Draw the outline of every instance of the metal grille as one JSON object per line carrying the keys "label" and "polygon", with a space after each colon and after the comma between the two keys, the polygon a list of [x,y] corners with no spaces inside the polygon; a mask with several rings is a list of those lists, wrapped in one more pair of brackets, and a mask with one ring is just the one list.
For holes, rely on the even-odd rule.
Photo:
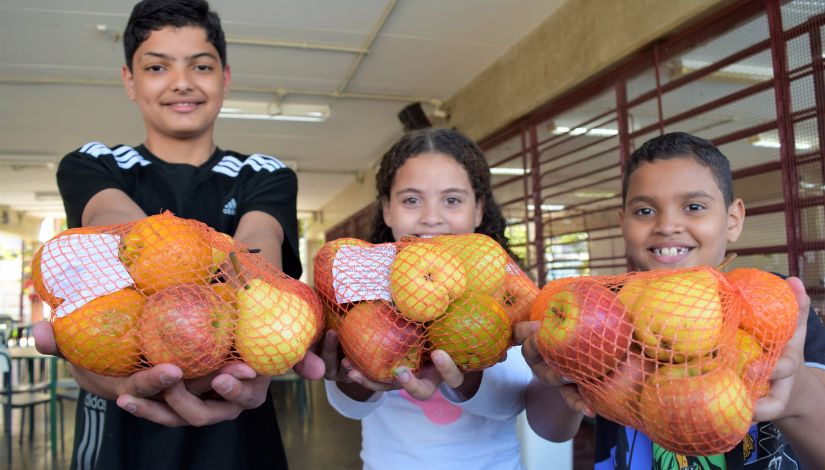
{"label": "metal grille", "polygon": [[825,30],[825,0],[742,1],[658,43],[615,68],[546,105],[481,143],[493,168],[510,168],[511,176],[495,176],[495,193],[510,221],[509,231],[540,283],[575,274],[603,275],[623,272],[632,268],[626,260],[617,212],[621,205],[621,162],[641,143],[664,132],[685,131],[713,141],[732,162],[735,195],[744,199],[748,213],[742,238],[728,247],[739,254],[733,266],[750,266],[799,276],[803,280],[816,308],[821,312],[825,306],[825,152],[819,142],[825,143]]}

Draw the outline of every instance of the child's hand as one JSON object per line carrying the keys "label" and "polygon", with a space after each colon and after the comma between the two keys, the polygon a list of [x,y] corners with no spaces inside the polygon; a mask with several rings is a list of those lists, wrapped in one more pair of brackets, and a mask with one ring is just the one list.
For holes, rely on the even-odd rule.
{"label": "child's hand", "polygon": [[412,374],[407,368],[401,368],[396,371],[397,380],[403,389],[414,398],[424,401],[430,398],[436,391],[438,387],[442,382],[454,389],[466,400],[474,396],[480,384],[482,371],[465,372],[461,371],[449,355],[441,350],[435,350],[430,353],[432,364],[425,364],[417,375]]}
{"label": "child's hand", "polygon": [[329,380],[348,383],[353,381],[348,377],[348,373],[351,367],[347,368],[342,365],[342,360],[344,359],[343,352],[340,347],[340,343],[337,334],[334,330],[328,330],[325,334],[323,339],[320,343],[320,356],[324,363],[325,367],[325,371],[324,378]]}
{"label": "child's hand", "polygon": [[595,412],[590,408],[579,393],[577,385],[571,381],[565,378],[546,364],[537,349],[535,341],[535,334],[539,328],[539,321],[527,321],[517,323],[514,327],[514,336],[517,344],[522,344],[522,354],[537,380],[547,386],[555,388],[570,408],[591,417],[595,417]]}
{"label": "child's hand", "polygon": [[771,385],[767,395],[756,401],[753,421],[758,422],[771,421],[788,416],[787,409],[792,397],[797,374],[804,366],[803,352],[807,329],[807,320],[810,308],[810,299],[807,295],[801,281],[797,278],[791,277],[787,281],[797,299],[799,306],[799,313],[797,326],[794,334],[783,350],[778,360],[771,376]]}

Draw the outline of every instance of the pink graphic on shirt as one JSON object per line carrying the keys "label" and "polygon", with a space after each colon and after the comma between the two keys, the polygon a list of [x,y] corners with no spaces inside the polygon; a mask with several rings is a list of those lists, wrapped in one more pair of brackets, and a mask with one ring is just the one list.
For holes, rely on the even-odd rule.
{"label": "pink graphic on shirt", "polygon": [[461,408],[447,401],[437,389],[435,393],[430,399],[423,401],[414,398],[405,391],[401,389],[400,395],[407,400],[416,406],[421,408],[426,418],[434,424],[439,425],[446,425],[458,420],[463,411]]}

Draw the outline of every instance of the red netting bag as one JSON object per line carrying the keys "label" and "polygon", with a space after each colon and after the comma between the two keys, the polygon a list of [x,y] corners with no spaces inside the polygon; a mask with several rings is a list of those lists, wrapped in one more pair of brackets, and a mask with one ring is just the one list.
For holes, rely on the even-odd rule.
{"label": "red netting bag", "polygon": [[182,368],[185,378],[199,377],[215,371],[230,360],[243,360],[261,375],[277,375],[285,372],[301,359],[319,334],[323,324],[323,312],[317,297],[308,286],[287,276],[272,266],[259,254],[250,252],[227,235],[217,232],[197,221],[178,218],[167,212],[126,224],[74,229],[60,233],[41,247],[33,258],[32,269],[36,292],[53,308],[51,319],[58,349],[73,364],[106,375],[121,376],[162,363],[172,363]]}
{"label": "red netting bag", "polygon": [[680,270],[661,270],[615,276],[566,278],[548,283],[541,291],[531,310],[531,319],[542,322],[537,337],[537,347],[548,365],[577,383],[582,396],[597,413],[613,421],[639,429],[665,448],[684,455],[710,455],[728,451],[741,441],[751,425],[755,400],[767,393],[769,376],[781,351],[793,334],[798,316],[798,306],[792,291],[780,277],[754,269],[736,269],[725,275],[713,268],[700,267]]}
{"label": "red netting bag", "polygon": [[324,305],[327,327],[337,331],[345,353],[372,381],[392,382],[395,368],[406,366],[414,372],[427,360],[429,351],[439,348],[448,353],[459,367],[465,370],[478,370],[493,365],[503,357],[511,342],[513,321],[524,319],[529,315],[529,307],[539,290],[492,238],[480,234],[445,235],[427,239],[406,238],[400,242],[374,245],[354,238],[337,239],[324,245],[315,257],[314,272],[315,286]]}

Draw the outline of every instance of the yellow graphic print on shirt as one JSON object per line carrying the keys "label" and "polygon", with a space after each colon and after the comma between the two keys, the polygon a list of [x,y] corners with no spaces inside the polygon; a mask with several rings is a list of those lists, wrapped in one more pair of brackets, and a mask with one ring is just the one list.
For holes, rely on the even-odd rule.
{"label": "yellow graphic print on shirt", "polygon": [[721,454],[710,456],[688,456],[680,455],[665,449],[655,443],[653,445],[653,470],[727,470],[725,456]]}

